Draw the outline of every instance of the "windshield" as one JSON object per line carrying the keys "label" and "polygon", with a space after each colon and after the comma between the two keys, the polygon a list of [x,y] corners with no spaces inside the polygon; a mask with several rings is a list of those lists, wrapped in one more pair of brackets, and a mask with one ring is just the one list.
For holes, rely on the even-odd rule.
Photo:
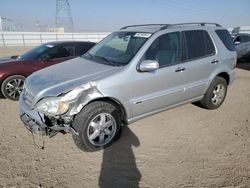
{"label": "windshield", "polygon": [[91,60],[97,62],[108,64],[115,66],[123,66],[129,63],[130,61],[138,51],[145,42],[151,35],[150,33],[127,32],[126,32],[114,32],[108,36],[103,40],[95,46],[87,53],[82,56],[83,57]]}
{"label": "windshield", "polygon": [[36,59],[40,57],[42,55],[49,49],[54,47],[54,45],[50,44],[43,44],[39,46],[32,49],[21,55],[20,55],[19,59],[27,60],[28,59]]}

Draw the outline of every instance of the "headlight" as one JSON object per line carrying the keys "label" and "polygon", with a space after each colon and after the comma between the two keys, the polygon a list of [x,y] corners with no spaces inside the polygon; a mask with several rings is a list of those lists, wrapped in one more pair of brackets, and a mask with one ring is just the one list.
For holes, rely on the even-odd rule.
{"label": "headlight", "polygon": [[38,102],[35,107],[35,110],[41,113],[52,116],[56,115],[60,115],[65,113],[67,112],[69,108],[69,104],[65,101],[63,101],[61,97],[53,97],[49,98],[46,98]]}

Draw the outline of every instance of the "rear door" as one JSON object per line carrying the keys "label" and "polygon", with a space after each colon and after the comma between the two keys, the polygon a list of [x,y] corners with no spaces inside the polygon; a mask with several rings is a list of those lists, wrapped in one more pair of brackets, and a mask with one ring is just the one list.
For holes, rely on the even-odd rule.
{"label": "rear door", "polygon": [[185,52],[182,58],[186,69],[185,87],[186,93],[185,97],[187,100],[195,98],[200,96],[204,94],[211,75],[217,68],[220,62],[220,56],[216,50],[211,37],[206,30],[185,30],[187,31],[182,31],[182,35],[184,39],[184,46]]}

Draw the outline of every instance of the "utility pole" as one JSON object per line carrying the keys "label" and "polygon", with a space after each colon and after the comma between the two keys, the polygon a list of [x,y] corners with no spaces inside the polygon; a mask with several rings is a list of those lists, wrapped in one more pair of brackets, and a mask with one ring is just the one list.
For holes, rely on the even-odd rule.
{"label": "utility pole", "polygon": [[2,21],[2,17],[0,17],[0,32],[4,31],[3,30]]}
{"label": "utility pole", "polygon": [[67,31],[68,31],[72,32],[74,29],[73,21],[70,8],[69,0],[56,0],[56,12],[55,23],[55,27],[58,28],[62,27]]}

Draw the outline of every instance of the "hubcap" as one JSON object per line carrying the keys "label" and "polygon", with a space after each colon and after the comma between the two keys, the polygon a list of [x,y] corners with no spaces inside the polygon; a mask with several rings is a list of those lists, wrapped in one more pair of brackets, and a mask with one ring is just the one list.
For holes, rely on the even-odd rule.
{"label": "hubcap", "polygon": [[219,105],[223,100],[225,96],[225,88],[223,84],[219,84],[214,88],[212,96],[212,103],[216,105]]}
{"label": "hubcap", "polygon": [[110,142],[114,136],[116,132],[117,127],[115,119],[111,114],[105,113],[101,113],[94,117],[90,122],[88,126],[87,133],[88,139],[90,142],[92,144],[99,147],[104,146]]}
{"label": "hubcap", "polygon": [[18,99],[19,97],[21,92],[22,92],[24,81],[23,79],[13,79],[9,81],[6,86],[6,94],[10,97],[14,99]]}

